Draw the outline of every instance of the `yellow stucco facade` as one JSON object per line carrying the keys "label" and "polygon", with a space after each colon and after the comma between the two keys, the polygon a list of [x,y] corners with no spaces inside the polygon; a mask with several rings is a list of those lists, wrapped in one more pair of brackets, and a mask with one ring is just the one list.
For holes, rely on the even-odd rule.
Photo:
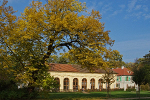
{"label": "yellow stucco facade", "polygon": [[[83,83],[83,79],[84,79],[88,80],[86,81],[87,83],[86,82],[87,86],[86,89],[91,89],[91,85],[94,84],[94,89],[100,89],[99,85],[100,86],[99,80],[103,77],[101,76],[105,74],[104,73],[100,74],[102,73],[89,73],[73,72],[62,72],[58,71],[60,72],[55,71],[51,71],[48,73],[51,73],[49,74],[55,78],[59,79],[60,86],[59,90],[60,88],[60,91],[63,91],[64,89],[64,84],[65,84],[67,83],[64,83],[64,79],[67,78],[69,80],[68,83],[68,91],[73,91],[73,85],[76,83],[73,83],[73,81],[76,77],[77,81],[77,83],[78,87],[77,85],[78,90],[81,89],[83,89],[82,85],[85,83]],[[116,88],[116,80],[115,82],[111,84],[110,88],[112,89]],[[102,88],[105,89],[106,89],[106,84],[102,83],[100,84],[102,84]],[[91,79],[94,79],[94,83],[91,83]],[[117,77],[115,75],[115,81]]]}

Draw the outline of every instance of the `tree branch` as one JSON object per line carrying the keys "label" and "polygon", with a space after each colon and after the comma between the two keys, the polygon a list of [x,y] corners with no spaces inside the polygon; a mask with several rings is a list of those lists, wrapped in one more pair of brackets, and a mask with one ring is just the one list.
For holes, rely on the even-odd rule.
{"label": "tree branch", "polygon": [[[61,44],[54,46],[56,49],[57,47],[66,46],[69,49],[71,48],[69,46],[72,46],[73,44],[71,43],[76,42],[79,43],[79,41],[78,40],[75,40],[74,41],[72,40],[71,42],[61,43]],[[75,45],[74,46],[75,46]],[[69,48],[68,47],[69,47]]]}
{"label": "tree branch", "polygon": [[15,57],[17,61],[18,60],[20,62],[23,67],[24,67],[24,65],[21,60],[21,59],[18,58],[16,54],[12,51],[8,45],[6,44],[8,49],[10,50]]}

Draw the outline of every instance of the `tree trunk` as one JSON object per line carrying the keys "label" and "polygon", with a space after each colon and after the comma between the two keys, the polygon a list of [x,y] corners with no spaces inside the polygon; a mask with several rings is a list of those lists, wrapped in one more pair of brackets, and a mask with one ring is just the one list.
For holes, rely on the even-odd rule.
{"label": "tree trunk", "polygon": [[32,86],[32,83],[29,83],[28,86],[28,90],[29,94],[33,92],[35,88],[36,87]]}
{"label": "tree trunk", "polygon": [[109,86],[110,88],[109,83],[107,83],[108,87],[107,88],[107,97],[110,97],[109,90]]}
{"label": "tree trunk", "polygon": [[139,91],[139,100],[140,98],[140,85],[138,85]]}

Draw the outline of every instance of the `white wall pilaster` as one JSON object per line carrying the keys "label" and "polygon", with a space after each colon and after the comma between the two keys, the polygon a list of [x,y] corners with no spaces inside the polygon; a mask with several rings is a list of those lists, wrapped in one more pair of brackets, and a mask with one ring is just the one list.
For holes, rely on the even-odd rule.
{"label": "white wall pilaster", "polygon": [[78,89],[82,89],[82,78],[80,76],[78,79]]}
{"label": "white wall pilaster", "polygon": [[90,80],[90,78],[89,77],[85,78],[87,79],[87,89],[91,89]]}
{"label": "white wall pilaster", "polygon": [[98,89],[98,78],[95,78],[95,89]]}
{"label": "white wall pilaster", "polygon": [[64,82],[64,78],[61,76],[57,78],[61,79],[60,80],[60,90],[61,90],[65,89],[63,88]]}
{"label": "white wall pilaster", "polygon": [[69,77],[69,90],[73,90],[73,78],[71,77]]}

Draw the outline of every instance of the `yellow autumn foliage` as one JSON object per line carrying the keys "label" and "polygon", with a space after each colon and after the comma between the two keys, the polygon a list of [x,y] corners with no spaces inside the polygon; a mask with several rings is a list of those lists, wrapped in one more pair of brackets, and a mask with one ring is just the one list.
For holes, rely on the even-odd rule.
{"label": "yellow autumn foliage", "polygon": [[[72,63],[76,63],[80,64],[84,67],[86,67],[90,70],[93,70],[95,68],[101,68],[103,69],[110,66],[109,60],[112,56],[112,50],[107,48],[107,45],[112,46],[114,42],[109,36],[109,31],[104,31],[104,24],[100,22],[101,16],[99,12],[94,10],[89,14],[85,15],[81,15],[81,12],[87,12],[86,4],[80,2],[76,0],[48,0],[47,4],[42,4],[42,2],[37,1],[33,1],[29,6],[25,8],[23,13],[21,13],[21,16],[16,17],[12,7],[6,7],[7,2],[8,1],[4,0],[2,5],[0,7],[3,10],[0,10],[0,54],[2,63],[0,63],[5,69],[9,66],[10,69],[13,70],[18,80],[22,80],[22,82],[27,82],[28,79],[32,83],[38,79],[41,79],[37,76],[43,71],[47,71],[47,67],[46,62],[49,57],[55,54],[58,50],[66,49],[69,51],[65,53],[64,56],[69,58]],[[5,61],[5,66],[4,64]]]}

